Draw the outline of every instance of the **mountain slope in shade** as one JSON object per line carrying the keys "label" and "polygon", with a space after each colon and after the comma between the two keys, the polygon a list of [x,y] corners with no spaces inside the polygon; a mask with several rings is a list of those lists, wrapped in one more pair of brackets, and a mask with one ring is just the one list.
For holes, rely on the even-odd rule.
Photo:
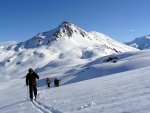
{"label": "mountain slope in shade", "polygon": [[148,35],[141,37],[137,38],[130,42],[129,42],[124,43],[130,46],[141,50],[145,49],[149,49],[150,47],[150,35]]}
{"label": "mountain slope in shade", "polygon": [[57,69],[62,71],[60,75],[66,76],[66,72],[63,71],[64,68],[68,68],[69,69],[75,66],[80,65],[84,65],[100,57],[112,54],[116,54],[118,53],[138,50],[136,49],[131,47],[123,44],[117,41],[116,41],[105,35],[97,32],[87,32],[83,30],[72,23],[64,22],[55,29],[45,32],[40,33],[28,40],[15,45],[0,49],[0,70],[1,74],[0,76],[4,77],[0,80],[8,80],[12,78],[20,78],[24,77],[28,69],[31,67],[37,71],[42,73],[42,75],[47,75],[49,74],[54,77],[59,75],[51,71],[51,73],[47,73],[43,70],[49,69],[49,70],[53,70]]}

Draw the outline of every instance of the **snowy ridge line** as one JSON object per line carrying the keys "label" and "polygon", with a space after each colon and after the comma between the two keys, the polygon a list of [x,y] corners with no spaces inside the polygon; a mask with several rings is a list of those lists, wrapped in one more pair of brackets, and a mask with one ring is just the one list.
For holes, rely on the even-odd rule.
{"label": "snowy ridge line", "polygon": [[33,102],[32,102],[34,107],[43,113],[54,113],[50,111],[50,110],[43,106],[39,104],[35,101]]}
{"label": "snowy ridge line", "polygon": [[53,113],[64,113],[50,106],[44,104],[38,101],[36,101],[37,104],[44,107],[46,109],[47,109]]}

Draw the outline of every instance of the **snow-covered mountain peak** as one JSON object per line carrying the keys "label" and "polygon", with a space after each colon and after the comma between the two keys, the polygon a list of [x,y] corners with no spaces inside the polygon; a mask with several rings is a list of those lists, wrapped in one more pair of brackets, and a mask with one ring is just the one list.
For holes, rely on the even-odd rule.
{"label": "snow-covered mountain peak", "polygon": [[132,47],[134,47],[142,50],[145,49],[149,49],[150,47],[150,35],[146,35],[146,36],[139,37],[130,42],[126,42],[126,44]]}
{"label": "snow-covered mountain peak", "polygon": [[12,48],[16,50],[17,47],[17,51],[19,47],[23,48],[35,48],[41,46],[45,46],[50,45],[54,42],[56,41],[63,40],[67,39],[74,38],[78,37],[78,40],[75,40],[80,42],[81,41],[80,38],[86,37],[90,38],[88,37],[88,33],[75,25],[71,23],[67,22],[65,22],[65,21],[56,28],[46,32],[42,32],[37,34],[37,35],[30,39],[24,42],[20,43],[15,46],[14,45],[8,48],[11,48],[12,50]]}
{"label": "snow-covered mountain peak", "polygon": [[75,27],[75,25],[69,22],[64,21],[58,26],[63,28],[65,28],[63,27],[68,28]]}
{"label": "snow-covered mountain peak", "polygon": [[[103,48],[109,50],[109,52],[109,53],[113,53],[110,51],[121,52],[128,50],[132,50],[134,48],[132,48],[114,40],[111,38],[103,34],[96,32],[87,32],[82,29],[79,27],[69,22],[64,21],[62,24],[61,24],[56,28],[46,32],[42,32],[37,34],[37,35],[30,39],[24,42],[19,43],[19,44],[8,47],[7,50],[14,49],[15,51],[19,51],[25,48],[25,49],[34,48],[38,48],[43,46],[47,46],[45,47],[48,48],[52,46],[54,46],[58,48],[67,48],[67,51],[69,47],[71,51],[72,48],[85,47],[91,47],[98,46],[102,49]],[[106,53],[108,52],[103,52]]]}
{"label": "snow-covered mountain peak", "polygon": [[87,32],[86,32],[80,28],[73,24],[65,21],[60,25],[58,26],[57,30],[54,34],[53,36],[55,36],[57,38],[61,38],[67,36],[68,37],[72,37],[76,35],[80,35],[84,36],[87,35]]}

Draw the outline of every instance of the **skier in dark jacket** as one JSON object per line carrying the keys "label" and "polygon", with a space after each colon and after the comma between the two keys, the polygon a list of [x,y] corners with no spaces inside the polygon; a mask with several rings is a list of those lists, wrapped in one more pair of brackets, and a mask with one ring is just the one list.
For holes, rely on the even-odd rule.
{"label": "skier in dark jacket", "polygon": [[28,86],[29,84],[29,88],[30,98],[32,102],[33,100],[33,91],[34,93],[35,98],[36,100],[37,92],[36,83],[36,79],[39,79],[39,75],[38,77],[37,73],[34,72],[32,68],[31,67],[28,71],[30,72],[26,75],[26,85]]}
{"label": "skier in dark jacket", "polygon": [[55,78],[54,83],[55,87],[58,87],[59,85],[59,81],[62,81],[57,79],[58,78]]}

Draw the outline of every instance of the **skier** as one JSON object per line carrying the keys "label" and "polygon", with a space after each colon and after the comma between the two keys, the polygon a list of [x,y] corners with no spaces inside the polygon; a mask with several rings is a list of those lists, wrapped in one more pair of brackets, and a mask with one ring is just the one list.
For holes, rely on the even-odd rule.
{"label": "skier", "polygon": [[50,87],[50,82],[51,82],[49,77],[48,79],[47,77],[46,82],[49,89]]}
{"label": "skier", "polygon": [[26,82],[27,88],[29,84],[29,88],[30,98],[32,102],[33,100],[33,93],[34,91],[35,101],[36,99],[37,93],[36,80],[37,78],[39,81],[39,77],[38,74],[34,72],[32,68],[31,67],[28,71],[30,72],[26,75]]}
{"label": "skier", "polygon": [[62,81],[57,79],[58,78],[55,78],[54,83],[55,87],[58,87],[59,85],[59,81]]}

